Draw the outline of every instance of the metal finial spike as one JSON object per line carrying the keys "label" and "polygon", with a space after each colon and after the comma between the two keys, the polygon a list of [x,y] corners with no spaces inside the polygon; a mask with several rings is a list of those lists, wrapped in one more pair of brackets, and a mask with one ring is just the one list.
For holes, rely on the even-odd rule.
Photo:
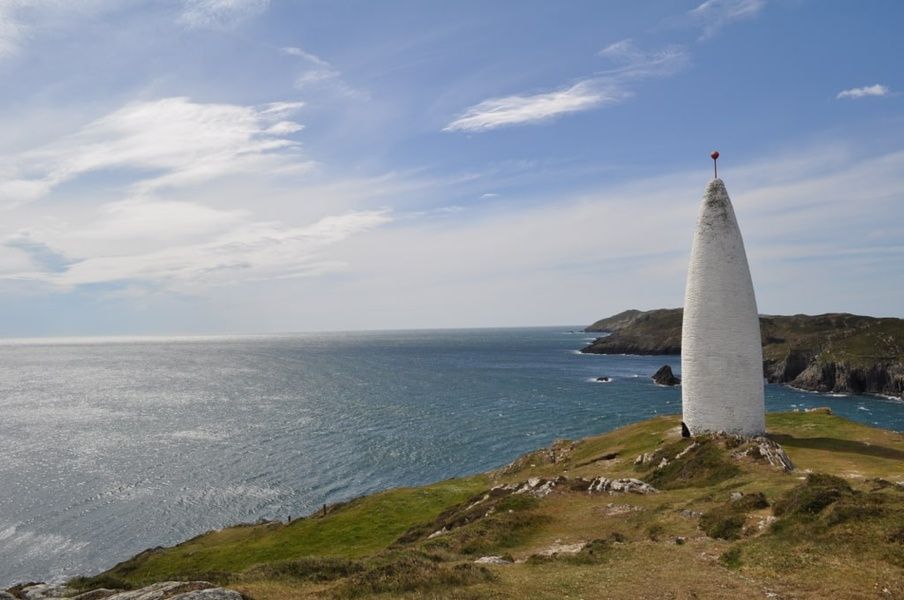
{"label": "metal finial spike", "polygon": [[717,171],[717,159],[718,159],[720,155],[718,151],[713,151],[710,156],[713,160],[714,164],[714,178],[716,179],[718,178]]}

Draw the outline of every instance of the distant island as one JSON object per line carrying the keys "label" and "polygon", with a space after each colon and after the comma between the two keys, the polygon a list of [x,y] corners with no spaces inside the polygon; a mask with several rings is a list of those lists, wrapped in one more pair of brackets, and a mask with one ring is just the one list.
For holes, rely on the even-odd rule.
{"label": "distant island", "polygon": [[[808,391],[876,394],[904,399],[904,319],[862,316],[844,313],[833,313],[824,315],[760,316],[764,361],[764,376],[771,383],[785,384]],[[628,310],[593,323],[584,331],[608,333],[581,350],[585,353],[603,354],[680,355],[683,309],[678,309]]]}

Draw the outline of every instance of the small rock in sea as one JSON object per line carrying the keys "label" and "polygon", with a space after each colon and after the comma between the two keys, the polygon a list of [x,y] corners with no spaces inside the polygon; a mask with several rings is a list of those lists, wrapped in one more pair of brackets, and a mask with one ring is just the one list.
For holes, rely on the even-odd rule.
{"label": "small rock in sea", "polygon": [[674,386],[680,384],[680,379],[674,375],[669,365],[663,365],[652,377],[652,378],[656,384],[666,386]]}
{"label": "small rock in sea", "polygon": [[478,564],[512,564],[512,561],[506,559],[501,556],[491,555],[493,556],[484,556],[477,559],[474,562]]}
{"label": "small rock in sea", "polygon": [[610,377],[606,376],[601,376],[596,378],[596,381],[599,382],[608,383],[612,381]]}

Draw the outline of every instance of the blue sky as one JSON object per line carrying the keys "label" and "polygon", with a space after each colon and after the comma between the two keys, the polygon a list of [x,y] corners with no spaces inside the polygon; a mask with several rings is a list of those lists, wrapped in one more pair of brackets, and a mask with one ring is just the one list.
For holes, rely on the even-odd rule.
{"label": "blue sky", "polygon": [[804,0],[703,0],[648,2],[358,2],[270,0],[1,0],[0,5],[0,288],[0,336],[289,331],[587,323],[623,309],[680,306],[697,205],[711,173],[710,150],[721,150],[720,172],[732,196],[745,238],[761,313],[845,311],[904,317],[904,69],[904,4],[890,0],[861,3]]}

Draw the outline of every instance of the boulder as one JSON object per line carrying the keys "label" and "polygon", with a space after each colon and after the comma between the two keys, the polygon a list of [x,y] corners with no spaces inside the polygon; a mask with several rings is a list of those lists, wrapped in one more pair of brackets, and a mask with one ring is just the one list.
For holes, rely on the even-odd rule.
{"label": "boulder", "polygon": [[680,384],[680,379],[674,375],[669,365],[663,365],[652,377],[653,381],[658,385],[669,386],[674,386]]}

